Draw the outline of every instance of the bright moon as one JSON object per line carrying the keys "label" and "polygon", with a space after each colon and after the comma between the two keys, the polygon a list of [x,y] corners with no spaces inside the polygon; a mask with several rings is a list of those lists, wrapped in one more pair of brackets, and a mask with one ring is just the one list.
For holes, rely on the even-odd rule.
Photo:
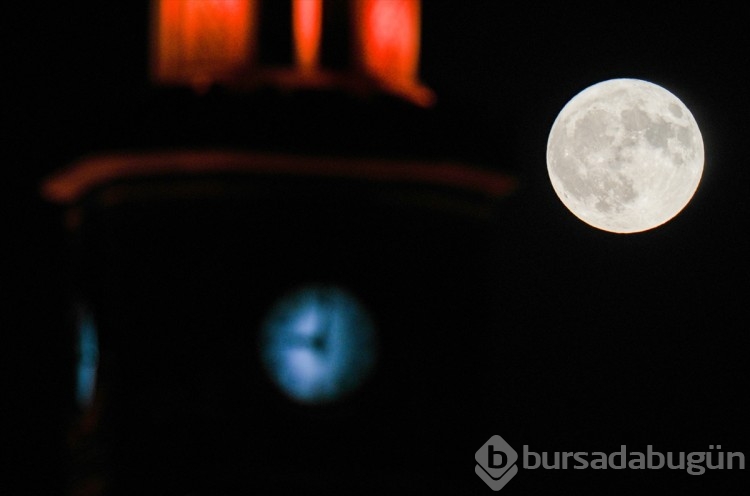
{"label": "bright moon", "polygon": [[658,85],[638,79],[613,79],[587,87],[567,103],[554,121],[547,144],[547,167],[552,186],[564,205],[581,220],[596,228],[617,233],[631,233],[645,231],[664,224],[678,214],[693,197],[701,178],[704,165],[704,146],[698,125],[688,109],[675,95]]}

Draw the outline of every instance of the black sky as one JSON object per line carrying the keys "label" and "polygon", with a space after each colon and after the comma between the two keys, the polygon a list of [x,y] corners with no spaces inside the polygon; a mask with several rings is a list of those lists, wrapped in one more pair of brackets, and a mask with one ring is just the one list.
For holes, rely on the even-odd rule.
{"label": "black sky", "polygon": [[[58,351],[67,345],[66,339],[49,331],[64,308],[62,237],[55,209],[41,200],[37,189],[45,176],[84,155],[111,150],[138,150],[174,146],[196,137],[201,145],[247,144],[248,148],[452,159],[514,175],[520,186],[497,218],[504,278],[497,283],[508,309],[512,340],[517,415],[524,415],[522,442],[548,442],[551,449],[578,449],[573,444],[661,443],[690,451],[718,443],[750,455],[747,425],[749,270],[748,136],[750,52],[749,10],[741,3],[607,2],[585,8],[576,4],[524,5],[520,2],[426,0],[424,4],[421,77],[437,93],[436,107],[422,111],[394,101],[380,106],[343,96],[326,105],[270,92],[243,102],[258,112],[246,115],[219,92],[199,98],[186,92],[167,92],[153,88],[148,79],[148,8],[144,2],[101,2],[87,6],[55,2],[24,2],[18,15],[5,18],[11,35],[5,49],[5,119],[4,244],[10,249],[3,262],[5,304],[2,329],[10,391],[2,403],[26,412],[19,447],[9,454],[10,460],[38,472],[34,484],[55,483],[61,474],[64,417],[55,410],[65,396]],[[633,235],[618,235],[597,231],[574,218],[557,199],[546,176],[545,151],[547,135],[557,113],[577,92],[596,82],[619,77],[643,78],[671,90],[690,108],[702,131],[706,152],[705,174],[695,197],[679,216],[657,229]],[[713,477],[675,483],[689,490],[740,487],[736,477]]]}

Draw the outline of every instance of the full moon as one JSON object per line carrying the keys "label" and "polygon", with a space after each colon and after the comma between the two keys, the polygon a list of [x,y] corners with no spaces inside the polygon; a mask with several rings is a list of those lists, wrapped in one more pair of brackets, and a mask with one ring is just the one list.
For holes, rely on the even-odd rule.
{"label": "full moon", "polygon": [[614,233],[632,233],[645,231],[662,225],[677,215],[688,203],[696,192],[704,168],[704,145],[698,125],[688,108],[672,93],[658,85],[638,79],[612,79],[595,84],[581,91],[564,106],[552,126],[547,145],[547,167],[552,186],[563,204],[579,219],[596,228]]}

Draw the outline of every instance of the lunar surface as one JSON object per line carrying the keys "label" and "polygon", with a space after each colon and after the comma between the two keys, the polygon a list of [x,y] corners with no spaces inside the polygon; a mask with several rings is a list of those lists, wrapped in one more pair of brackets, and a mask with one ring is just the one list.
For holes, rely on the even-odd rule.
{"label": "lunar surface", "polygon": [[661,225],[673,218],[688,204],[697,189],[704,168],[704,147],[701,133],[691,112],[675,95],[658,85],[638,79],[613,79],[593,85],[579,93],[561,110],[552,127],[547,144],[547,167],[552,186],[564,205],[581,220],[596,228],[617,233],[631,233],[645,231]]}

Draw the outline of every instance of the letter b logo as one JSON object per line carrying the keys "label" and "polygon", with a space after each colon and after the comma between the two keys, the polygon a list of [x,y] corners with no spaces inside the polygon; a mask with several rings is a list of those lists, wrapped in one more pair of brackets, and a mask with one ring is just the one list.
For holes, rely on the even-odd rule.
{"label": "letter b logo", "polygon": [[475,467],[475,472],[493,491],[498,491],[504,487],[507,482],[517,474],[518,468],[515,464],[518,458],[517,452],[499,435],[493,435],[475,454],[475,459],[477,463]]}
{"label": "letter b logo", "polygon": [[[488,453],[487,455],[488,459],[488,468],[497,469],[504,468],[507,464],[508,457],[505,452],[501,451],[497,451],[493,445],[487,443],[487,447]],[[501,461],[497,462],[497,457],[499,457]]]}

